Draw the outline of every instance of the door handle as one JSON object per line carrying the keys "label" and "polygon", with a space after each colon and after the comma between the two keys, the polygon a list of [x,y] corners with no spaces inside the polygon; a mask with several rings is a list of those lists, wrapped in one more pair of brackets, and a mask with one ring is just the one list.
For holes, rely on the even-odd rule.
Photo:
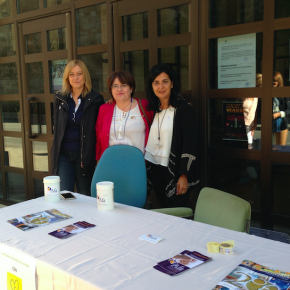
{"label": "door handle", "polygon": [[38,136],[37,135],[33,135],[32,133],[31,126],[31,116],[30,107],[30,103],[31,101],[35,101],[35,97],[30,97],[26,99],[29,103],[28,105],[29,109],[28,119],[29,127],[27,134],[30,139],[34,139]]}

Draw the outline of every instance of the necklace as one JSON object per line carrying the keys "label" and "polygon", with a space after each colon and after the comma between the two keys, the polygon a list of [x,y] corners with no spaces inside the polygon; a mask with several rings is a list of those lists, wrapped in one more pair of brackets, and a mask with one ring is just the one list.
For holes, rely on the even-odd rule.
{"label": "necklace", "polygon": [[161,148],[163,146],[160,142],[160,133],[162,124],[168,108],[165,110],[165,112],[161,122],[160,127],[159,126],[159,112],[158,115],[158,143],[156,145],[157,149],[156,147],[156,152],[155,154],[157,155],[160,147]]}
{"label": "necklace", "polygon": [[[129,117],[132,104],[132,99],[131,97],[130,106],[128,113],[126,117],[126,119],[124,119],[124,115],[122,113],[121,124],[118,130],[119,134],[118,133],[118,137],[117,139],[115,127],[116,112],[116,108],[117,104],[115,104],[114,113],[115,118],[114,119],[114,132],[116,140],[120,139],[123,140],[125,139],[125,130],[127,121]],[[124,132],[123,139],[121,139],[121,133],[123,130],[123,122],[124,124]]]}

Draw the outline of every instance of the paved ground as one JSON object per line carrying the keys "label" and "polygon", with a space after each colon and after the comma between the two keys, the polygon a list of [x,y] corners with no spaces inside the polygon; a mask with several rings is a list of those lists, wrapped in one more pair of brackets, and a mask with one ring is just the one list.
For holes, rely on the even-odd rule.
{"label": "paved ground", "polygon": [[5,206],[5,205],[0,204],[0,208],[6,207]]}

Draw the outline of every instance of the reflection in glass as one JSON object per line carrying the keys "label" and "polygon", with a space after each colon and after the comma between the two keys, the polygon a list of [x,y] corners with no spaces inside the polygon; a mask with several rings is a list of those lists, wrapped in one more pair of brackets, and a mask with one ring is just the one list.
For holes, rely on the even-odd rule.
{"label": "reflection in glass", "polygon": [[34,197],[36,198],[44,196],[44,189],[43,182],[44,181],[35,179],[33,180],[34,182]]}
{"label": "reflection in glass", "polygon": [[147,38],[148,38],[148,12],[143,12],[145,13],[140,13],[132,15],[123,16],[122,18],[123,32],[123,41],[136,40]]}
{"label": "reflection in glass", "polygon": [[50,7],[58,5],[65,3],[69,3],[71,1],[69,0],[44,0],[44,7],[47,8],[45,7]]}
{"label": "reflection in glass", "polygon": [[290,84],[289,69],[290,62],[289,61],[289,51],[290,47],[289,45],[290,33],[290,29],[286,29],[284,30],[275,31],[274,34],[274,69],[275,71],[279,71],[282,75],[284,79],[284,86],[289,86]]}
{"label": "reflection in glass", "polygon": [[[14,24],[10,24],[6,25],[0,26],[0,44],[1,42],[0,51],[0,57],[4,57],[16,55],[16,51],[15,36]],[[1,0],[0,2],[0,11],[1,9]]]}
{"label": "reflection in glass", "polygon": [[26,55],[27,54],[39,53],[42,52],[42,46],[41,33],[39,32],[37,33],[36,33],[25,35]]}
{"label": "reflection in glass", "polygon": [[168,35],[184,33],[189,31],[189,12],[188,5],[183,5],[181,6],[171,7],[169,8],[161,9],[157,11],[158,23],[157,28],[158,26],[158,36],[164,36]]}
{"label": "reflection in glass", "polygon": [[272,169],[273,191],[273,195],[274,199],[273,204],[273,212],[274,214],[278,214],[290,216],[290,206],[289,208],[290,200],[289,187],[290,165],[288,164],[276,163],[272,163]]}
{"label": "reflection in glass", "polygon": [[51,121],[51,126],[52,130],[51,134],[54,134],[54,103],[50,103],[50,111],[51,119],[50,117]]}
{"label": "reflection in glass", "polygon": [[4,165],[13,167],[22,168],[23,168],[23,158],[22,139],[20,138],[4,136],[4,161]]}
{"label": "reflection in glass", "polygon": [[123,54],[124,62],[124,69],[130,72],[133,76],[135,80],[136,86],[136,91],[144,91],[145,89],[145,78],[147,77],[149,70],[149,57],[148,50],[141,50],[143,51],[138,51],[126,52]]}
{"label": "reflection in glass", "polygon": [[227,159],[220,157],[210,157],[210,187],[211,187],[230,193],[248,201],[251,205],[252,210],[260,210],[260,202],[261,198],[260,185],[260,173],[261,171],[260,162],[256,161],[245,160],[239,159]]}
{"label": "reflection in glass", "polygon": [[281,18],[290,17],[290,4],[289,0],[275,0],[275,18]]}
{"label": "reflection in glass", "polygon": [[17,14],[19,14],[35,10],[39,9],[39,0],[28,0],[30,1],[24,0],[17,0]]}
{"label": "reflection in glass", "polygon": [[21,127],[20,110],[19,101],[3,101],[2,100],[1,105],[2,126],[2,127],[4,131],[10,131],[21,132]]}
{"label": "reflection in glass", "polygon": [[12,8],[12,0],[0,0],[0,19],[11,16]]}
{"label": "reflection in glass", "polygon": [[32,141],[33,160],[33,167],[35,171],[46,172],[48,172],[48,155],[47,144],[46,142],[42,142]]}
{"label": "reflection in glass", "polygon": [[47,31],[47,35],[48,51],[53,51],[62,50],[66,49],[66,39],[65,28],[60,28],[58,29]]}
{"label": "reflection in glass", "polygon": [[[218,39],[210,39],[209,42],[209,88],[212,89],[217,89],[218,87],[218,70],[219,72],[218,65]],[[262,73],[262,65],[263,43],[263,34],[261,33],[256,33],[256,51],[255,55],[256,59],[256,65],[255,63],[256,69],[255,74],[260,73]],[[226,63],[227,66],[232,65],[238,65],[241,63],[236,63],[236,61],[234,57],[233,63],[232,63],[228,61]],[[241,75],[242,74],[238,75],[240,81],[241,78],[242,79]],[[244,68],[248,70],[247,66]],[[239,51],[236,53],[240,53]]]}
{"label": "reflection in glass", "polygon": [[9,172],[5,172],[6,188],[7,195],[7,199],[13,201],[17,202],[21,202],[25,200],[25,190],[24,177],[23,175]]}
{"label": "reflection in glass", "polygon": [[[243,99],[210,99],[209,104],[209,145],[215,147],[222,147],[260,150],[261,146],[261,100]],[[246,128],[248,124],[252,138],[248,140]],[[256,106],[255,113],[251,111],[252,106]],[[250,146],[247,144],[253,144]],[[250,113],[251,116],[247,115]]]}
{"label": "reflection in glass", "polygon": [[107,88],[108,66],[108,53],[93,53],[95,54],[91,54],[79,55],[79,59],[83,61],[86,64],[91,76],[92,86],[95,90],[101,92],[108,91]]}
{"label": "reflection in glass", "polygon": [[189,88],[189,61],[188,46],[179,46],[177,47],[171,47],[158,49],[158,62],[161,63],[169,63],[175,70],[179,79],[179,84],[180,82],[181,89],[188,90]]}
{"label": "reflection in glass", "polygon": [[0,170],[0,198],[4,199],[3,185],[2,178],[2,173]]}
{"label": "reflection in glass", "polygon": [[79,9],[76,10],[77,22],[77,37],[78,47],[94,45],[107,43],[107,12],[106,3],[101,3],[103,4],[99,4]]}
{"label": "reflection in glass", "polygon": [[28,85],[28,93],[31,94],[40,94],[44,93],[44,87],[43,68],[43,63],[41,62],[36,62],[32,63],[28,63],[27,65]]}
{"label": "reflection in glass", "polygon": [[53,93],[62,89],[62,82],[64,70],[66,66],[67,62],[66,58],[61,60],[57,60],[49,61],[50,77],[50,92]]}
{"label": "reflection in glass", "polygon": [[17,64],[15,63],[7,63],[5,64],[0,64],[0,95],[11,94],[18,94],[18,85],[17,68]]}
{"label": "reflection in glass", "polygon": [[31,102],[33,103],[30,103],[31,124],[31,132],[37,134],[46,134],[47,132],[46,122],[45,107],[45,103],[35,102]]}
{"label": "reflection in glass", "polygon": [[264,0],[241,1],[239,0],[209,0],[210,6],[209,12],[210,18],[210,27],[212,28],[232,25],[252,22],[261,21],[263,20],[263,14]]}

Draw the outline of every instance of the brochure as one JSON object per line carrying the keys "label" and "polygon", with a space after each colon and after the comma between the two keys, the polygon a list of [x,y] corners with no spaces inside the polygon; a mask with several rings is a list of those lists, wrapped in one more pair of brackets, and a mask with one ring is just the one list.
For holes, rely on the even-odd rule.
{"label": "brochure", "polygon": [[49,235],[53,236],[60,239],[66,239],[77,234],[82,232],[86,230],[96,226],[96,225],[88,223],[85,221],[80,221],[59,229],[55,231],[49,233]]}
{"label": "brochure", "polygon": [[213,290],[250,290],[254,289],[277,290],[283,290],[290,289],[290,272],[285,272],[269,268],[248,260],[245,260],[219,283],[216,286]]}
{"label": "brochure", "polygon": [[206,262],[210,260],[211,258],[194,251],[193,252],[186,250],[179,254],[167,260],[160,262],[155,266],[153,268],[163,273],[167,274],[171,276],[174,276],[194,267],[195,267]]}
{"label": "brochure", "polygon": [[163,240],[164,238],[156,236],[149,234],[145,234],[140,237],[138,238],[141,240],[148,241],[156,244]]}
{"label": "brochure", "polygon": [[48,210],[32,214],[17,218],[12,219],[7,221],[9,223],[23,231],[25,231],[36,228],[44,226],[71,218],[71,216],[62,213],[55,209],[51,209],[49,210]]}

